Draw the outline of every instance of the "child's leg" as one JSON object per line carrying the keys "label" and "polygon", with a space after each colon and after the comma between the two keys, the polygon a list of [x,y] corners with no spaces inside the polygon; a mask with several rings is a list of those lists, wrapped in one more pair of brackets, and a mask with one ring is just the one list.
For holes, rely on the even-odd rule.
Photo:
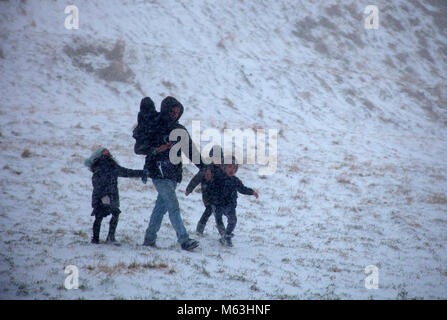
{"label": "child's leg", "polygon": [[115,233],[119,219],[119,213],[115,213],[114,215],[113,213],[111,220],[110,218],[108,237],[107,235],[107,240],[110,241],[115,242]]}
{"label": "child's leg", "polygon": [[221,232],[222,237],[219,241],[224,245],[231,247],[233,246],[232,241],[231,239],[233,235],[232,232],[234,231],[237,221],[236,213],[235,208],[234,206],[228,206],[226,207],[222,207],[220,211],[221,213],[227,217],[227,226],[225,230],[224,229],[222,234]]}
{"label": "child's leg", "polygon": [[95,220],[93,224],[93,232],[92,243],[99,243],[99,238],[101,225],[103,217],[98,215],[96,215],[95,218]]}
{"label": "child's leg", "polygon": [[206,206],[205,210],[200,219],[197,225],[196,231],[201,234],[203,234],[204,230],[204,229],[209,218],[212,214],[212,208],[209,204],[208,206]]}
{"label": "child's leg", "polygon": [[223,210],[221,210],[225,207],[216,207],[214,213],[215,215],[216,225],[219,233],[222,237],[225,233],[225,227],[222,220]]}
{"label": "child's leg", "polygon": [[237,220],[235,207],[233,206],[228,206],[230,207],[225,207],[224,214],[226,215],[227,219],[227,226],[225,232],[225,236],[231,238],[232,233],[234,230],[236,226]]}

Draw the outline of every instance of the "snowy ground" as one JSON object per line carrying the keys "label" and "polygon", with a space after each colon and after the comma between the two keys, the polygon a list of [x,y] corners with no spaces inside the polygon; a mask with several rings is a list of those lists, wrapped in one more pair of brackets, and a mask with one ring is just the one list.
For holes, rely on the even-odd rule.
{"label": "snowy ground", "polygon": [[[0,76],[0,299],[246,299],[447,299],[447,90],[447,21],[447,7],[444,1],[374,1],[380,10],[380,30],[364,30],[366,1],[218,1],[129,1],[125,7],[120,1],[78,1],[80,30],[65,30],[65,1],[0,1]],[[145,159],[133,154],[132,128],[136,123],[139,100],[149,94],[158,105],[167,94],[177,97],[186,107],[182,120],[190,129],[192,120],[201,120],[201,128],[270,128],[279,130],[278,169],[274,176],[258,176],[258,166],[244,165],[237,176],[260,193],[260,200],[240,195],[234,249],[220,247],[213,221],[209,223],[199,249],[191,253],[181,250],[167,218],[163,221],[156,250],[140,247],[156,195],[152,184],[144,185],[137,179],[120,179],[121,215],[117,236],[124,246],[91,245],[91,174],[81,163],[97,145],[107,146],[124,167],[141,168]],[[185,188],[196,169],[188,165],[178,192],[185,225],[192,233],[203,209],[199,192],[184,197]],[[65,266],[78,265],[80,289],[65,290]],[[365,289],[365,266],[379,267],[379,290]],[[102,238],[109,226],[104,223]]]}

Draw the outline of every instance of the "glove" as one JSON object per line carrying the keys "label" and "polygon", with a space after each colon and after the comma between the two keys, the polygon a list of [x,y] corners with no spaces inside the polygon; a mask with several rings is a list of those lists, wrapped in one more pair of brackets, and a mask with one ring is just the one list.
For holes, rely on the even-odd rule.
{"label": "glove", "polygon": [[145,169],[144,168],[143,173],[142,179],[141,179],[144,184],[148,183],[147,182],[148,177],[149,173],[147,169]]}
{"label": "glove", "polygon": [[102,204],[106,205],[110,205],[111,201],[110,203],[110,197],[107,195],[101,198]]}

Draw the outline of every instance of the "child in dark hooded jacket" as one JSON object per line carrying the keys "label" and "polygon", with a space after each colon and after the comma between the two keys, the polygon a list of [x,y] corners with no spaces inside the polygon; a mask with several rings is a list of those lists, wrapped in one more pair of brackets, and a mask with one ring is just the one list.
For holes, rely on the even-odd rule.
{"label": "child in dark hooded jacket", "polygon": [[90,158],[85,159],[84,164],[93,172],[92,181],[93,188],[92,199],[92,204],[93,210],[91,215],[96,217],[93,226],[93,236],[91,242],[95,244],[99,244],[99,238],[101,225],[103,218],[111,214],[112,216],[109,226],[109,231],[106,242],[119,245],[115,238],[115,233],[118,222],[120,211],[118,184],[118,177],[143,177],[143,170],[134,170],[121,167],[114,159],[106,148],[99,148],[92,154]]}
{"label": "child in dark hooded jacket", "polygon": [[[221,237],[220,242],[224,245],[229,246],[233,246],[231,238],[237,222],[236,212],[238,192],[247,195],[252,195],[258,198],[258,193],[252,189],[245,186],[240,179],[235,176],[238,169],[238,166],[233,156],[232,163],[223,165],[223,170],[217,171],[215,173],[211,187],[212,200],[216,223],[218,231]],[[224,226],[222,218],[224,214],[227,218],[227,227]]]}
{"label": "child in dark hooded jacket", "polygon": [[203,167],[191,180],[186,188],[185,196],[188,196],[196,187],[200,183],[201,185],[202,199],[205,209],[198,223],[196,228],[196,232],[201,235],[203,234],[206,224],[209,218],[213,212],[211,200],[212,196],[211,191],[211,185],[213,182],[213,178],[216,174],[217,170],[221,172],[221,165],[223,162],[223,156],[221,148],[219,145],[215,145],[210,149],[209,157],[212,158],[212,163]]}

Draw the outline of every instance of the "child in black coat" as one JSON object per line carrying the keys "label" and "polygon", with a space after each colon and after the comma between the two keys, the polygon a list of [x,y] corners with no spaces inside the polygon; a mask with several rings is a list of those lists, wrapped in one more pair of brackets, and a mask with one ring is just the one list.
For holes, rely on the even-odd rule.
{"label": "child in black coat", "polygon": [[[223,170],[217,172],[213,179],[213,182],[211,186],[212,200],[217,228],[221,237],[220,242],[224,245],[233,246],[231,239],[233,235],[232,233],[235,228],[237,221],[236,212],[238,192],[247,195],[253,195],[258,199],[258,193],[252,189],[245,187],[240,179],[235,176],[238,168],[234,157],[233,156],[232,163],[223,165]],[[225,228],[222,219],[223,214],[227,217],[227,227]]]}
{"label": "child in black coat", "polygon": [[217,174],[222,170],[221,163],[223,163],[223,159],[221,147],[215,144],[210,151],[209,156],[212,160],[211,164],[204,166],[191,180],[186,188],[185,196],[188,196],[196,187],[200,183],[201,185],[202,199],[205,209],[196,227],[196,231],[199,235],[203,234],[206,224],[209,218],[213,212],[211,200],[212,196],[211,191],[211,185],[213,182],[213,177]]}
{"label": "child in black coat", "polygon": [[121,167],[114,159],[106,148],[99,148],[94,152],[90,158],[85,159],[84,164],[93,172],[92,181],[93,188],[92,199],[92,204],[93,210],[91,215],[96,217],[93,226],[93,236],[91,242],[95,244],[99,244],[99,238],[101,223],[103,218],[111,214],[112,216],[109,227],[109,231],[106,242],[119,245],[115,238],[115,233],[118,222],[120,212],[119,205],[118,177],[143,177],[143,170],[134,170]]}

